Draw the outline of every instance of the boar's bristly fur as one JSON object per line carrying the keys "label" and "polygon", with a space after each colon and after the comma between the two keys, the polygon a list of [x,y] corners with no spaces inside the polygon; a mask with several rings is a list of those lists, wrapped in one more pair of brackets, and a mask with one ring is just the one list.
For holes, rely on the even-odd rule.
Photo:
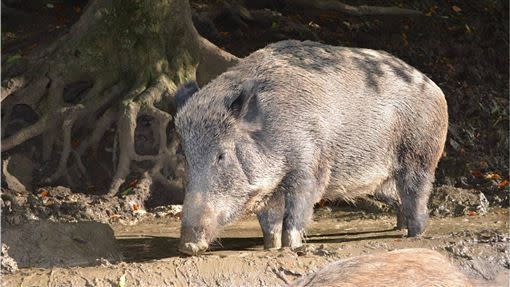
{"label": "boar's bristly fur", "polygon": [[421,286],[466,287],[473,286],[466,276],[459,271],[444,257],[438,252],[427,249],[418,248],[416,249],[404,249],[367,255],[358,256],[337,261],[329,264],[313,274],[304,277],[289,285],[289,287],[352,287],[356,286],[373,287],[398,287]]}
{"label": "boar's bristly fur", "polygon": [[404,62],[382,51],[331,46],[308,41],[281,41],[253,53],[198,91],[191,89],[190,95],[180,92],[180,97],[187,100],[179,107],[175,121],[188,165],[188,174],[182,222],[181,249],[184,253],[194,254],[204,251],[222,227],[248,211],[256,211],[262,228],[265,248],[296,247],[301,245],[303,231],[313,212],[313,205],[322,198],[351,200],[361,195],[372,194],[385,200],[397,208],[399,227],[407,228],[409,237],[423,233],[428,217],[427,203],[434,178],[434,172],[443,150],[448,124],[447,106],[443,93],[430,79]]}

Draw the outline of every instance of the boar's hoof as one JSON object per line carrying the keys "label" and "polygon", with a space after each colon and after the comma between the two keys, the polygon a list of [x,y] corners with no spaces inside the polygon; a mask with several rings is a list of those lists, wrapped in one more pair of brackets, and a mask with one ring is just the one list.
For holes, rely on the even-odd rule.
{"label": "boar's hoof", "polygon": [[408,232],[407,236],[410,237],[418,237],[425,231],[427,219],[428,219],[428,215],[426,214],[424,215],[416,215],[414,219],[407,218],[407,222]]}
{"label": "boar's hoof", "polygon": [[407,237],[421,237],[421,236],[423,232],[424,231],[421,231],[413,229],[408,229]]}
{"label": "boar's hoof", "polygon": [[189,255],[198,255],[206,251],[208,247],[207,243],[203,242],[198,242],[200,243],[185,243],[180,245],[178,250],[183,253]]}
{"label": "boar's hoof", "polygon": [[282,247],[281,238],[281,233],[277,233],[279,234],[273,234],[265,235],[263,239],[264,241],[264,249],[269,250],[279,249]]}
{"label": "boar's hoof", "polygon": [[299,231],[295,229],[291,229],[283,232],[282,241],[283,246],[285,247],[289,247],[293,249],[300,247],[303,245],[302,240],[302,233]]}

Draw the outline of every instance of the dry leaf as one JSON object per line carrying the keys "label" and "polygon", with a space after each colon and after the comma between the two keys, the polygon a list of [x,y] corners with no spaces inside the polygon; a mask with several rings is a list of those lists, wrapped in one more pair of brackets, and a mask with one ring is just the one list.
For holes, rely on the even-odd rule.
{"label": "dry leaf", "polygon": [[408,37],[406,33],[404,32],[402,33],[401,34],[404,44],[404,46],[408,46]]}
{"label": "dry leaf", "polygon": [[495,173],[490,172],[486,174],[485,177],[486,179],[491,180],[496,180],[501,179],[501,176],[500,175]]}
{"label": "dry leaf", "polygon": [[130,181],[128,185],[130,187],[134,187],[138,184],[138,180],[137,179],[133,179],[135,180]]}
{"label": "dry leaf", "polygon": [[483,174],[478,170],[473,170],[475,171],[471,171],[471,175],[475,177],[483,177]]}
{"label": "dry leaf", "polygon": [[509,181],[505,179],[505,180],[502,181],[496,185],[496,187],[502,189],[500,188],[504,188],[508,186],[509,186]]}
{"label": "dry leaf", "polygon": [[463,10],[459,7],[455,5],[453,5],[452,8],[453,11],[458,13]]}

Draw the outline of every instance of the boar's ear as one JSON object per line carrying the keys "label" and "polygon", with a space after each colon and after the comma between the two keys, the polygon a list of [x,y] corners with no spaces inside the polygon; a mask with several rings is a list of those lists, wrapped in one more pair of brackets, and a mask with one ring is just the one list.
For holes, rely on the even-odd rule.
{"label": "boar's ear", "polygon": [[254,80],[247,80],[241,85],[239,94],[235,97],[231,103],[228,108],[231,114],[237,118],[242,118],[246,117],[250,118],[251,114],[256,111],[257,105],[256,93],[257,87],[257,82]]}
{"label": "boar's ear", "polygon": [[176,92],[175,95],[175,100],[177,109],[180,109],[193,94],[199,90],[197,83],[194,81],[190,81],[181,86]]}

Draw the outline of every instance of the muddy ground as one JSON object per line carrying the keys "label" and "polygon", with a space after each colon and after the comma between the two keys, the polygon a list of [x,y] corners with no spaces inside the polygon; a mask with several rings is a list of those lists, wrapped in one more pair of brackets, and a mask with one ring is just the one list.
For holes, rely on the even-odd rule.
{"label": "muddy ground", "polygon": [[222,238],[211,251],[204,255],[196,257],[181,257],[176,250],[179,234],[179,219],[175,217],[148,218],[134,225],[112,224],[116,239],[124,257],[122,262],[112,264],[104,260],[99,260],[96,266],[39,269],[35,268],[23,268],[13,275],[5,275],[2,280],[3,286],[116,286],[125,279],[125,286],[280,286],[316,270],[328,262],[357,255],[413,247],[422,247],[434,249],[449,257],[461,271],[482,286],[508,286],[508,275],[510,263],[508,224],[508,210],[500,208],[491,209],[486,215],[467,215],[456,217],[432,217],[428,229],[422,238],[403,238],[403,232],[394,230],[395,218],[390,215],[370,215],[353,209],[325,207],[317,210],[308,234],[306,247],[297,250],[263,251],[260,228],[254,217],[248,217],[229,227],[222,233]]}

